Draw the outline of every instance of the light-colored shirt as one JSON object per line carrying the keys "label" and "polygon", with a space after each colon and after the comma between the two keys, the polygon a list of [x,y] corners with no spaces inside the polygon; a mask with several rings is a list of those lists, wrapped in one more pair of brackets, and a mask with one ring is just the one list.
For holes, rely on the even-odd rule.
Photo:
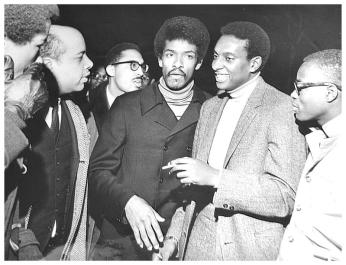
{"label": "light-colored shirt", "polygon": [[227,152],[229,146],[235,129],[248,99],[255,88],[257,84],[258,77],[260,74],[259,72],[255,77],[250,80],[234,90],[229,92],[231,97],[226,104],[224,108],[218,124],[209,155],[208,161],[209,165],[217,169],[222,169]]}
{"label": "light-colored shirt", "polygon": [[322,260],[340,260],[342,253],[342,244],[345,224],[342,220],[342,211],[344,207],[346,196],[344,181],[346,169],[345,163],[339,160],[346,158],[346,150],[341,147],[341,131],[342,121],[340,115],[324,125],[321,130],[315,130],[307,135],[306,138],[309,148],[309,153],[298,188],[292,217],[284,235],[280,250],[279,260],[313,261]]}
{"label": "light-colored shirt", "polygon": [[116,98],[116,97],[112,95],[109,89],[109,87],[107,84],[106,91],[106,95],[108,103],[108,108],[109,108],[111,107],[113,103]]}

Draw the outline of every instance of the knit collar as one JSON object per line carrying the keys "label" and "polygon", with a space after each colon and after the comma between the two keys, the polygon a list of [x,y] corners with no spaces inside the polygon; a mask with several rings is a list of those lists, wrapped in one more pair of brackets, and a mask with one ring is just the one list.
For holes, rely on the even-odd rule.
{"label": "knit collar", "polygon": [[159,81],[159,82],[158,86],[161,93],[165,99],[167,103],[178,104],[189,101],[191,101],[193,94],[193,92],[194,80],[193,80],[182,89],[177,91],[172,90],[168,88],[162,76]]}
{"label": "knit collar", "polygon": [[245,83],[233,90],[229,91],[230,96],[234,99],[241,98],[245,97],[251,94],[257,83],[258,78],[260,74],[260,71],[257,75]]}

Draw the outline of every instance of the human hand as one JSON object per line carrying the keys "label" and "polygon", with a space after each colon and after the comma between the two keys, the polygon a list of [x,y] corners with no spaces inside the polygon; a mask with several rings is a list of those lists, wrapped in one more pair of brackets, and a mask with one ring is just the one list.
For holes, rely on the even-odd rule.
{"label": "human hand", "polygon": [[39,109],[43,107],[48,100],[48,90],[46,84],[44,80],[46,70],[44,64],[34,63],[28,67],[24,73],[7,84],[5,86],[5,107],[10,110],[17,113],[21,119],[25,120],[33,116]]}
{"label": "human hand", "polygon": [[142,249],[144,244],[150,252],[154,246],[154,249],[159,249],[159,244],[157,240],[162,243],[163,239],[163,236],[158,222],[163,222],[165,219],[160,216],[147,202],[134,194],[127,203],[125,207],[125,213],[128,221],[133,231],[137,243]]}
{"label": "human hand", "polygon": [[9,55],[5,55],[4,58],[4,74],[5,84],[13,80],[14,74],[14,64],[13,60]]}
{"label": "human hand", "polygon": [[159,252],[154,252],[152,255],[152,260],[155,261],[167,261],[174,255],[177,250],[177,241],[173,239],[165,239],[163,247],[160,247]]}
{"label": "human hand", "polygon": [[177,171],[176,176],[182,184],[186,184],[188,185],[193,184],[203,186],[208,186],[217,187],[220,178],[219,174],[219,170],[216,169],[210,166],[206,163],[200,160],[187,157],[183,157],[170,161],[168,165],[163,167],[163,169],[167,169],[171,167],[169,174]]}

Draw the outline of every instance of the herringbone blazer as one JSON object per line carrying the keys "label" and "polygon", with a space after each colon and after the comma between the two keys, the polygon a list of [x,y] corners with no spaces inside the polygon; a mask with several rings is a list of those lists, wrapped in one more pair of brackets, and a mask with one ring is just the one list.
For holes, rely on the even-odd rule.
{"label": "herringbone blazer", "polygon": [[[292,109],[291,98],[266,83],[260,76],[257,85],[247,102],[238,122],[230,143],[224,163],[224,167],[218,189],[215,191],[212,202],[216,209],[221,209],[224,214],[217,217],[217,235],[221,246],[216,248],[218,252],[216,256],[224,260],[272,260],[276,259],[285,226],[292,212],[297,187],[306,157],[306,152],[304,136],[298,130]],[[220,117],[228,98],[213,97],[205,102],[202,107],[200,117],[195,134],[192,154],[194,158],[207,162],[212,143]],[[189,235],[196,206],[195,200],[192,199],[189,205],[185,208],[178,208],[172,220],[167,236],[176,236],[179,240],[179,259],[183,259]],[[205,239],[201,244],[208,249],[215,247],[216,242]]]}

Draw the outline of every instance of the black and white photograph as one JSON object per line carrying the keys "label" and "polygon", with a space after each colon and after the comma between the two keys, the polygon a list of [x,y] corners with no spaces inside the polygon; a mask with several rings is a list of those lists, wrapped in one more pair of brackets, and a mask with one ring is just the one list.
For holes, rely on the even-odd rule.
{"label": "black and white photograph", "polygon": [[211,2],[175,1],[161,2],[103,1],[72,2],[62,1],[6,1],[2,4],[4,40],[3,101],[2,109],[4,166],[3,171],[3,260],[150,261],[281,261],[295,263],[345,260],[344,246],[346,225],[343,215],[346,198],[344,179],[346,150],[342,109],[342,1],[319,3]]}

